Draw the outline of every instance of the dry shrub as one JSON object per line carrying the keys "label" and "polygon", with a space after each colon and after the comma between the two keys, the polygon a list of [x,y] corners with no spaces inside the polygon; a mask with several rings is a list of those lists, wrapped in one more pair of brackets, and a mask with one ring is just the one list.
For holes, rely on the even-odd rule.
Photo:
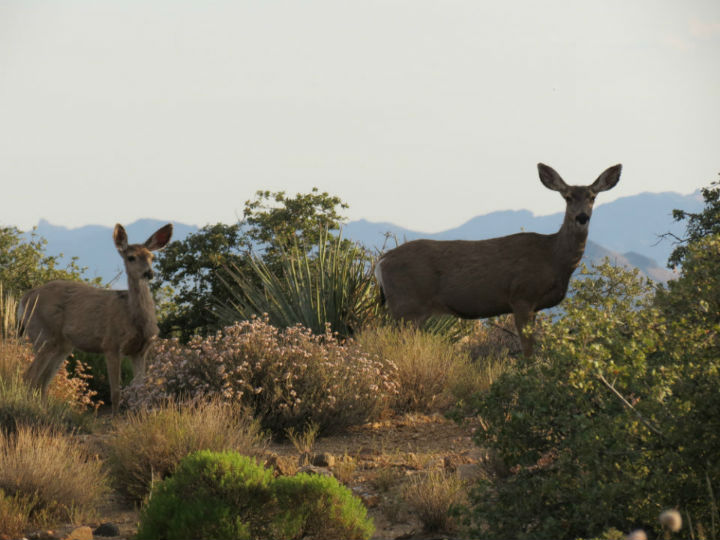
{"label": "dry shrub", "polygon": [[384,326],[364,330],[357,338],[358,347],[369,355],[376,357],[388,365],[397,368],[396,380],[398,385],[398,392],[393,402],[393,409],[398,412],[418,411],[425,412],[448,406],[447,383],[455,370],[469,362],[467,356],[454,344],[442,336],[423,332],[412,327]]}
{"label": "dry shrub", "polygon": [[329,331],[319,336],[300,326],[279,330],[263,319],[254,318],[227,327],[212,337],[192,339],[186,347],[175,340],[162,340],[157,343],[144,382],[125,389],[124,398],[129,407],[147,406],[172,397],[201,397],[216,396],[224,400],[239,402],[250,408],[265,427],[281,438],[288,428],[302,429],[311,422],[317,424],[321,433],[336,431],[381,416],[396,391],[394,367],[362,353],[355,347],[342,344]]}
{"label": "dry shrub", "polygon": [[122,419],[116,421],[114,428],[107,440],[108,459],[116,486],[131,499],[142,500],[149,492],[154,481],[160,480],[171,474],[180,460],[190,453],[199,450],[224,451],[232,450],[248,456],[260,455],[266,446],[267,440],[260,430],[259,423],[253,419],[248,411],[235,404],[226,403],[216,400],[180,403],[169,400],[155,409],[144,409],[129,413]]}
{"label": "dry shrub", "polygon": [[3,503],[16,518],[24,513],[31,523],[42,526],[55,522],[76,522],[94,517],[94,510],[108,492],[107,480],[99,460],[89,457],[76,439],[45,429],[39,429],[22,426],[13,434],[0,434],[0,488],[5,494]]}
{"label": "dry shrub", "polygon": [[25,530],[29,528],[30,524],[30,515],[32,508],[32,499],[18,494],[12,496],[6,495],[2,489],[0,489],[0,529],[6,537],[17,538],[21,538]]}
{"label": "dry shrub", "polygon": [[487,359],[505,358],[520,352],[520,344],[512,315],[505,315],[476,322],[472,331],[460,340],[462,347],[466,350],[473,362],[481,362]]}
{"label": "dry shrub", "polygon": [[429,532],[436,532],[440,531],[447,532],[454,530],[456,526],[452,516],[453,510],[466,501],[466,492],[462,480],[455,474],[445,472],[441,470],[433,470],[424,474],[416,475],[409,480],[403,491],[403,497],[421,521],[425,530]]}

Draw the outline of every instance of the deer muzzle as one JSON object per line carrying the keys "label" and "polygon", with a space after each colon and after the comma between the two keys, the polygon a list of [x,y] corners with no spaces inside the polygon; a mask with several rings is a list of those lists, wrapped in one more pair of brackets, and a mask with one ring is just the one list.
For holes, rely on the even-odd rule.
{"label": "deer muzzle", "polygon": [[590,218],[590,216],[583,212],[576,217],[576,221],[581,225],[585,225],[589,222]]}
{"label": "deer muzzle", "polygon": [[154,274],[152,270],[153,269],[150,269],[143,273],[143,278],[150,280],[153,278]]}

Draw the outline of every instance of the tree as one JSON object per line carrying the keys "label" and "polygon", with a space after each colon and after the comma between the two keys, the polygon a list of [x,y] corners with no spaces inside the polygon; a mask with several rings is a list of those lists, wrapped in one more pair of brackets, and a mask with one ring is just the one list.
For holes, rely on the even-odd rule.
{"label": "tree", "polygon": [[673,210],[673,217],[675,221],[687,220],[686,238],[676,238],[679,244],[671,254],[668,261],[668,267],[673,268],[683,264],[688,252],[688,244],[710,235],[720,233],[720,181],[715,181],[708,187],[701,190],[705,205],[702,211],[698,213],[687,212],[679,209]]}
{"label": "tree", "polygon": [[[305,254],[329,231],[339,229],[342,219],[338,209],[348,207],[340,198],[314,188],[311,193],[288,197],[285,192],[258,191],[254,199],[246,201],[242,221],[232,225],[219,224],[207,226],[183,240],[171,243],[158,257],[157,267],[162,280],[155,285],[155,292],[161,296],[159,304],[161,335],[178,335],[184,341],[196,334],[206,335],[217,328],[217,319],[212,310],[213,305],[228,303],[229,294],[224,282],[226,268],[237,268],[241,273],[249,267],[251,254],[256,252],[271,271],[281,275],[283,252],[296,245]],[[257,276],[249,276],[251,280],[258,280]]]}
{"label": "tree", "polygon": [[162,335],[176,335],[185,341],[197,333],[204,334],[214,327],[216,318],[211,310],[215,297],[223,293],[224,287],[219,275],[219,270],[231,264],[241,268],[245,266],[250,247],[246,237],[242,233],[240,224],[227,225],[219,223],[201,228],[198,232],[187,236],[184,240],[171,242],[157,257],[157,270],[162,279],[154,282],[154,293],[158,296],[159,326]]}
{"label": "tree", "polygon": [[[70,263],[63,267],[59,259],[63,255],[55,256],[45,254],[47,242],[44,238],[40,237],[33,231],[29,240],[24,240],[22,231],[14,227],[0,227],[0,282],[5,290],[14,294],[19,295],[36,286],[55,279],[82,280],[86,268],[77,266],[77,258],[73,257]],[[99,285],[101,279],[97,278],[91,281]]]}
{"label": "tree", "polygon": [[255,199],[246,201],[243,215],[245,220],[246,234],[254,246],[261,250],[263,260],[270,268],[277,269],[284,252],[295,246],[306,252],[318,243],[327,231],[338,230],[344,218],[339,213],[338,207],[345,210],[349,206],[338,197],[330,195],[326,192],[319,193],[318,188],[313,188],[310,194],[298,194],[293,198],[288,197],[284,191],[277,192],[257,191]]}

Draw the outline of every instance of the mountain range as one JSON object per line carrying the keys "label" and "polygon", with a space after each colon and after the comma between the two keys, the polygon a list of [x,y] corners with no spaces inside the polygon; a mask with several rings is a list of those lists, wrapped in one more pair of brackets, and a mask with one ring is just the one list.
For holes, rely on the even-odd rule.
{"label": "mountain range", "polygon": [[[668,281],[674,274],[664,266],[674,247],[671,241],[660,236],[669,232],[682,237],[685,225],[672,220],[672,209],[680,209],[690,212],[700,212],[704,204],[699,192],[688,195],[667,192],[662,193],[644,193],[626,197],[597,206],[593,213],[588,241],[583,261],[587,263],[599,261],[607,257],[615,264],[639,268],[642,273],[657,281]],[[344,237],[354,240],[373,250],[393,247],[396,243],[422,238],[443,240],[454,239],[483,239],[526,231],[548,234],[557,231],[562,223],[563,213],[536,217],[528,210],[509,210],[495,212],[475,217],[455,228],[436,233],[425,233],[411,230],[386,222],[372,222],[362,219],[345,224],[342,233]],[[105,283],[111,282],[113,287],[122,288],[125,284],[121,259],[117,255],[113,244],[111,227],[91,225],[71,229],[40,220],[35,232],[47,240],[47,254],[60,255],[65,262],[76,256],[79,265],[87,267],[89,277],[100,276]],[[165,222],[152,219],[141,219],[125,227],[131,242],[142,242]],[[173,240],[181,240],[199,229],[194,225],[175,223]]]}

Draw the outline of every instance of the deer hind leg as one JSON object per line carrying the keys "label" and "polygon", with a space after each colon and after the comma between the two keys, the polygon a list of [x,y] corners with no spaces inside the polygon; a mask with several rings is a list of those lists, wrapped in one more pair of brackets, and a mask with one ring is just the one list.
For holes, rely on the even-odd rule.
{"label": "deer hind leg", "polygon": [[72,345],[68,342],[53,343],[45,342],[35,349],[35,358],[34,360],[24,375],[25,379],[32,388],[39,388],[43,396],[46,396],[50,383],[64,362],[72,351]]}
{"label": "deer hind leg", "polygon": [[533,327],[535,319],[535,312],[530,304],[521,303],[513,305],[513,311],[514,319],[520,340],[523,353],[525,357],[530,357],[534,346]]}
{"label": "deer hind leg", "polygon": [[122,360],[119,351],[114,350],[105,352],[108,377],[110,388],[111,403],[113,415],[116,415],[119,409],[120,388],[121,376],[121,368]]}

